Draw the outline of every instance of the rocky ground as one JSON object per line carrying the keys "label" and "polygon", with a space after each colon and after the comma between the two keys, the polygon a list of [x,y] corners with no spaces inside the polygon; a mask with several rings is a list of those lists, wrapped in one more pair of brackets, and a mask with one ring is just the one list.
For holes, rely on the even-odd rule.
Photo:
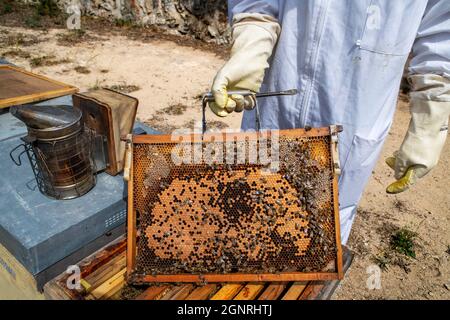
{"label": "rocky ground", "polygon": [[[1,14],[0,19],[0,56],[24,68],[79,87],[82,91],[97,87],[110,87],[137,97],[140,101],[138,118],[162,132],[169,132],[175,128],[194,126],[200,119],[200,95],[208,89],[217,70],[224,62],[227,55],[227,49],[204,44],[191,39],[162,35],[151,29],[142,30],[135,27],[110,25],[104,26],[89,22],[82,32],[74,32],[63,29],[61,24],[43,22],[40,27],[31,27],[13,14]],[[355,259],[351,268],[334,297],[340,299],[450,299],[450,196],[448,190],[450,183],[448,172],[450,157],[450,143],[447,144],[438,167],[409,192],[394,196],[385,194],[385,188],[393,179],[393,174],[383,160],[400,146],[409,121],[408,102],[406,96],[400,96],[394,124],[385,145],[382,155],[364,194],[348,246],[355,252]],[[210,126],[218,128],[240,128],[240,115],[234,115],[226,119],[218,119],[209,114]],[[381,280],[379,289],[370,289],[368,281],[374,266],[381,266]]]}

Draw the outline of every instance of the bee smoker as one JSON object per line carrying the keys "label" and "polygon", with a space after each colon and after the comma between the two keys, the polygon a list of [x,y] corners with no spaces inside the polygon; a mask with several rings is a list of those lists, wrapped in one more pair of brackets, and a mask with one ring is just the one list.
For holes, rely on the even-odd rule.
{"label": "bee smoker", "polygon": [[[77,198],[85,194],[96,185],[96,170],[92,155],[93,151],[91,134],[84,130],[81,111],[70,106],[41,106],[25,105],[12,108],[11,113],[27,125],[28,135],[22,138],[23,143],[11,151],[10,156],[16,165],[21,166],[21,155],[26,153],[30,162],[38,187],[41,193],[51,198],[60,200]],[[23,147],[22,152],[15,158],[14,153]]]}

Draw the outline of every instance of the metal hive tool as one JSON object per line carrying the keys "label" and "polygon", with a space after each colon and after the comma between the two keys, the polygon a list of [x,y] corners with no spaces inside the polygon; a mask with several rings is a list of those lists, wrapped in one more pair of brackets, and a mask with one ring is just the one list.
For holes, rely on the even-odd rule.
{"label": "metal hive tool", "polygon": [[[234,140],[228,134],[189,134],[177,142],[170,136],[135,136],[129,139],[128,146],[131,155],[129,184],[128,233],[128,280],[133,283],[170,282],[292,281],[341,279],[343,275],[339,225],[337,177],[339,169],[337,151],[337,135],[341,128],[333,126],[326,128],[300,129],[270,132],[265,135],[261,132],[233,134]],[[274,152],[271,143],[273,135],[277,135],[279,157],[278,170],[267,171],[267,164],[236,161],[233,165],[220,163],[227,151],[237,152],[255,144],[260,148],[265,144],[270,152]],[[194,163],[178,164],[173,161],[173,154],[180,153],[180,148],[187,150],[224,150],[213,154],[217,162],[206,161],[201,157]]]}

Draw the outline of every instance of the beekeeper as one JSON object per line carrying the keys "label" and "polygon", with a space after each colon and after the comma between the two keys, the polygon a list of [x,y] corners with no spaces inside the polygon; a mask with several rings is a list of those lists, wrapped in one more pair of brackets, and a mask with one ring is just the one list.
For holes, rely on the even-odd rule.
{"label": "beekeeper", "polygon": [[[212,88],[216,102],[209,105],[215,114],[223,117],[252,107],[252,100],[238,96],[228,97],[227,90],[244,89],[255,91],[273,91],[299,88],[299,94],[295,96],[260,99],[261,128],[270,129],[302,128],[306,126],[319,127],[340,124],[345,128],[340,137],[340,158],[342,173],[339,179],[342,243],[347,242],[360,198],[376,163],[392,122],[404,67],[411,51],[413,56],[409,69],[409,79],[412,85],[411,102],[411,120],[407,134],[398,152],[386,162],[395,170],[396,181],[387,188],[388,193],[402,192],[430,171],[437,163],[448,133],[448,120],[450,112],[450,0],[412,0],[408,1],[372,0],[334,1],[330,0],[229,0],[230,15],[232,19],[233,39],[231,57],[216,75]],[[255,111],[244,112],[242,129],[255,129]]]}

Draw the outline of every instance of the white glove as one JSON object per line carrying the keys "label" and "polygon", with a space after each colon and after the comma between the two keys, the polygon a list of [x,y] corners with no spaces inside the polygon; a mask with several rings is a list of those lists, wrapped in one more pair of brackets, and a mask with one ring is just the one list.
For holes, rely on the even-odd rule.
{"label": "white glove", "polygon": [[212,87],[212,91],[214,95],[215,101],[209,104],[212,111],[217,115],[223,117],[234,111],[240,112],[244,109],[252,109],[255,103],[251,97],[245,98],[240,95],[233,95],[230,100],[227,92],[233,90],[249,90],[253,92],[258,92],[263,81],[265,71],[269,66],[268,61],[276,44],[281,28],[277,21],[271,16],[254,13],[242,13],[235,16],[233,20],[233,42],[231,56],[229,60],[218,73],[215,78]]}
{"label": "white glove", "polygon": [[389,166],[395,170],[395,178],[398,180],[387,187],[387,193],[399,193],[405,191],[419,179],[426,175],[429,171],[435,167],[438,162],[448,134],[448,125],[450,113],[450,80],[437,75],[415,75],[410,78],[414,90],[411,94],[411,113],[412,117],[408,131],[402,144],[399,151],[395,153],[394,157],[388,158],[386,161]]}

